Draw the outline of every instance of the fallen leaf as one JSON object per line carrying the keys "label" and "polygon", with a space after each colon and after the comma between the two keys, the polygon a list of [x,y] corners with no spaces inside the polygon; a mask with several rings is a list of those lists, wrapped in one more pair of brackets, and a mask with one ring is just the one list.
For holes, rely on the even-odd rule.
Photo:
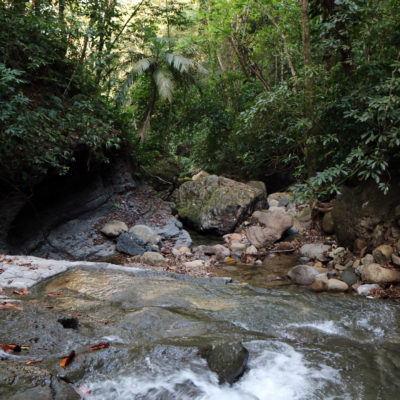
{"label": "fallen leaf", "polygon": [[1,347],[5,352],[9,354],[15,352],[20,352],[21,350],[21,346],[14,344],[4,344],[6,345],[2,345]]}
{"label": "fallen leaf", "polygon": [[16,306],[15,304],[11,303],[4,303],[0,304],[0,309],[14,308],[16,310],[22,311],[23,309],[23,307],[21,306]]}
{"label": "fallen leaf", "polygon": [[60,297],[63,295],[60,293],[55,293],[51,292],[47,294],[47,296],[52,297]]}
{"label": "fallen leaf", "polygon": [[69,355],[61,360],[59,364],[61,367],[66,368],[67,365],[72,361],[75,356],[75,351],[71,351]]}
{"label": "fallen leaf", "polygon": [[25,288],[21,289],[23,290],[13,290],[14,295],[15,294],[22,295],[29,294],[29,291]]}
{"label": "fallen leaf", "polygon": [[37,359],[39,360],[31,360],[26,362],[26,365],[30,365],[42,362],[43,360],[41,359]]}
{"label": "fallen leaf", "polygon": [[104,342],[100,343],[96,345],[91,346],[90,349],[93,351],[101,349],[107,348],[111,345],[107,342]]}

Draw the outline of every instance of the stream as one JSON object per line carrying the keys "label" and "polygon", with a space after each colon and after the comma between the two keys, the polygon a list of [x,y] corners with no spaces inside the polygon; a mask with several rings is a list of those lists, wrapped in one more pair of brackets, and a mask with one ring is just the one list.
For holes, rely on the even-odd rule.
{"label": "stream", "polygon": [[[33,374],[28,383],[35,380],[34,367],[26,373],[25,362],[41,358],[40,368],[85,390],[84,398],[96,400],[149,400],[196,399],[207,400],[382,399],[397,399],[400,387],[400,312],[398,304],[353,296],[318,295],[298,287],[257,287],[242,283],[227,283],[221,279],[210,280],[161,274],[133,269],[131,273],[77,268],[38,284],[20,301],[24,311],[1,310],[0,343],[22,343],[32,348],[10,355],[0,351],[0,375],[4,375],[7,364],[18,362],[25,374]],[[198,351],[203,345],[240,341],[249,352],[248,366],[243,376],[233,384],[219,384],[217,375],[210,370]],[[36,398],[28,395],[26,382],[20,379],[0,388],[0,397],[5,399]],[[58,364],[73,349],[76,353],[74,360],[64,369]],[[78,326],[64,327],[59,318],[78,320]],[[107,341],[110,347],[90,352],[90,346]]]}

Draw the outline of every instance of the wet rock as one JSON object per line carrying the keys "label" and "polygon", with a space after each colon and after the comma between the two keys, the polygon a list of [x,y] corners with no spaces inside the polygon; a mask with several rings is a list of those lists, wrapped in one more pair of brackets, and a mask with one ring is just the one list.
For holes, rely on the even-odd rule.
{"label": "wet rock", "polygon": [[373,250],[373,254],[372,252],[375,261],[380,264],[385,264],[389,262],[390,262],[392,254],[393,254],[393,249],[391,246],[387,245],[382,245]]}
{"label": "wet rock", "polygon": [[322,273],[315,276],[315,280],[312,284],[310,288],[312,290],[318,292],[325,291],[326,289],[326,283],[328,282],[328,278],[326,273]]}
{"label": "wet rock", "polygon": [[332,214],[331,212],[326,212],[328,213],[325,213],[323,218],[322,221],[322,227],[323,231],[327,234],[333,234],[335,230],[335,227],[333,219]]}
{"label": "wet rock", "polygon": [[315,277],[319,274],[317,270],[316,271],[313,267],[306,265],[299,265],[290,269],[288,273],[289,278],[295,283],[301,285],[310,285],[315,281]]}
{"label": "wet rock", "polygon": [[358,277],[354,270],[355,269],[347,269],[341,273],[341,277],[342,281],[346,283],[347,285],[351,286],[357,282],[358,281]]}
{"label": "wet rock", "polygon": [[252,214],[252,219],[263,226],[252,226],[246,229],[246,236],[250,243],[257,248],[261,248],[280,239],[286,230],[287,231],[293,224],[293,219],[291,216],[280,211],[266,212],[257,211]]}
{"label": "wet rock", "polygon": [[249,216],[254,210],[267,204],[265,192],[261,190],[227,178],[211,175],[194,181],[186,182],[180,186],[177,196],[177,206],[180,217],[197,230],[208,232],[214,232],[221,235],[232,231],[236,225]]}
{"label": "wet rock", "polygon": [[348,284],[340,280],[336,279],[329,279],[326,283],[326,290],[330,292],[340,292],[347,291],[349,288]]}
{"label": "wet rock", "polygon": [[133,256],[138,255],[142,255],[146,250],[146,242],[137,237],[134,233],[122,233],[119,237],[117,243],[117,251]]}
{"label": "wet rock", "polygon": [[70,385],[55,377],[42,367],[31,365],[28,366],[22,363],[9,360],[0,363],[0,398],[10,400],[78,400],[81,398]]}
{"label": "wet rock", "polygon": [[371,295],[371,290],[376,290],[380,288],[381,287],[377,284],[365,284],[358,286],[357,291],[357,293],[361,296],[367,296]]}
{"label": "wet rock", "polygon": [[227,383],[231,384],[238,380],[243,374],[246,368],[249,354],[246,348],[240,343],[223,343],[213,345],[199,349],[199,353],[207,362],[209,369],[217,374],[220,384]]}
{"label": "wet rock", "polygon": [[122,221],[116,220],[112,220],[104,225],[104,226],[101,230],[102,233],[106,236],[112,238],[118,237],[121,233],[129,231],[128,230],[128,226]]}
{"label": "wet rock", "polygon": [[61,318],[57,320],[63,327],[65,329],[78,329],[79,325],[79,321],[78,319],[74,317],[69,317],[71,318]]}
{"label": "wet rock", "polygon": [[151,265],[162,266],[166,265],[166,260],[162,254],[155,252],[145,252],[141,257],[141,262]]}
{"label": "wet rock", "polygon": [[391,283],[400,282],[400,271],[395,269],[382,268],[379,264],[372,263],[364,267],[362,273],[362,281],[369,283]]}
{"label": "wet rock", "polygon": [[159,243],[161,239],[160,236],[155,233],[152,228],[149,227],[145,225],[136,225],[129,229],[129,232],[133,233],[140,239],[147,243],[155,245]]}
{"label": "wet rock", "polygon": [[310,258],[311,259],[319,259],[322,255],[323,257],[324,253],[330,250],[330,246],[328,245],[320,244],[316,243],[318,244],[306,244],[301,247],[299,251],[301,256]]}

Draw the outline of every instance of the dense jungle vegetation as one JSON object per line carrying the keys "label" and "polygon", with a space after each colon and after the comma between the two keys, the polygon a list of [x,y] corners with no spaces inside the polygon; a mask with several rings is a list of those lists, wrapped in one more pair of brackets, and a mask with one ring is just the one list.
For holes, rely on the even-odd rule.
{"label": "dense jungle vegetation", "polygon": [[311,196],[330,196],[344,181],[374,179],[382,190],[387,190],[391,175],[398,167],[400,140],[400,0],[201,0],[195,1],[159,0],[34,0],[0,0],[0,180],[22,188],[50,174],[65,174],[78,156],[84,155],[88,169],[94,163],[105,161],[118,149],[130,154],[136,164],[161,176],[167,164],[177,165],[182,176],[204,169],[231,177],[268,180],[274,177],[288,183],[300,183],[294,189]]}

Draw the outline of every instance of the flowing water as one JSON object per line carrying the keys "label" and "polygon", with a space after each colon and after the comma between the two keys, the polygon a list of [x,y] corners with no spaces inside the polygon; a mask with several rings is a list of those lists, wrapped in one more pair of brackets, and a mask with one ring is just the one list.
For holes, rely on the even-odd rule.
{"label": "flowing water", "polygon": [[[139,273],[126,274],[84,270],[77,270],[66,273],[38,286],[25,300],[24,312],[13,312],[12,318],[5,318],[0,327],[0,341],[8,343],[34,341],[30,354],[15,356],[21,361],[34,358],[43,358],[42,367],[90,391],[86,399],[145,400],[195,399],[208,400],[281,400],[343,399],[390,400],[400,398],[400,310],[398,304],[352,296],[316,295],[300,288],[285,287],[275,288],[263,288],[240,284],[209,283],[203,280]],[[210,371],[205,360],[199,356],[198,348],[208,343],[241,342],[249,351],[248,367],[242,378],[232,385],[219,385],[217,375]],[[60,315],[79,317],[79,329],[64,329],[57,321]],[[64,370],[58,366],[59,359],[72,349],[77,353],[75,360]],[[89,352],[88,346],[108,340],[110,348]],[[60,294],[49,298],[48,293]]]}

